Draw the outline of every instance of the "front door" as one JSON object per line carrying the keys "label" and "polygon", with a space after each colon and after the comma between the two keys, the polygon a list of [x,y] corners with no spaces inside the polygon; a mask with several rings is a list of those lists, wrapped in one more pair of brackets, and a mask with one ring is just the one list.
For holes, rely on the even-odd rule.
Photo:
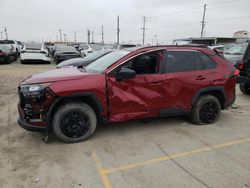
{"label": "front door", "polygon": [[[163,80],[162,74],[159,74],[159,65],[161,57],[161,53],[159,52],[153,52],[140,55],[126,62],[117,68],[112,73],[107,76],[108,95],[109,109],[109,120],[113,122],[124,121],[130,119],[144,118],[147,117],[156,116],[159,114],[159,110],[164,99],[164,91],[162,86]],[[121,81],[117,81],[115,75],[122,67],[125,67],[134,70],[136,73],[136,77],[131,79],[126,79]]]}

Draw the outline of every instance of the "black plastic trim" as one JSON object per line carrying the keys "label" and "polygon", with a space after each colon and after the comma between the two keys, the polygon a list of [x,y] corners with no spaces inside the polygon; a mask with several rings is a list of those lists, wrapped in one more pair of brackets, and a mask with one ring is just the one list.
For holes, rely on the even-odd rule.
{"label": "black plastic trim", "polygon": [[88,92],[84,92],[82,93],[76,93],[66,96],[57,98],[55,101],[50,107],[47,114],[47,118],[46,118],[48,123],[50,123],[51,119],[51,115],[54,108],[61,100],[74,98],[75,97],[89,97],[94,101],[97,106],[99,112],[101,113],[103,110],[102,106],[100,101],[94,93]]}
{"label": "black plastic trim", "polygon": [[184,109],[178,108],[168,108],[164,109],[161,109],[160,112],[160,117],[170,117],[175,116],[186,115],[190,114],[190,111],[185,111]]}
{"label": "black plastic trim", "polygon": [[44,132],[46,131],[46,127],[37,126],[31,125],[23,121],[19,118],[18,117],[17,123],[24,129],[28,131],[35,132]]}
{"label": "black plastic trim", "polygon": [[[207,92],[209,92],[218,91],[222,93],[225,101],[225,105],[227,101],[227,99],[224,88],[221,86],[214,86],[212,87],[203,88],[199,90],[198,90],[194,96],[193,95],[192,102],[192,106],[194,105],[201,95]],[[222,108],[224,108],[223,106]]]}

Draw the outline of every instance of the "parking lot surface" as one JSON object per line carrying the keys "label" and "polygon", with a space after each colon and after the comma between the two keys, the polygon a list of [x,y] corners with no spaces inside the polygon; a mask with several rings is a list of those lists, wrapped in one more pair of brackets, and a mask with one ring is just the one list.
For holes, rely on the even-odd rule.
{"label": "parking lot surface", "polygon": [[74,144],[65,144],[53,138],[49,144],[45,144],[42,140],[42,134],[28,132],[19,127],[16,122],[18,116],[17,107],[18,96],[17,91],[17,86],[20,81],[31,74],[55,68],[55,64],[47,65],[22,65],[17,62],[7,65],[0,65],[0,186],[5,188],[14,187],[54,187],[77,187],[134,188],[199,187],[223,187],[227,188],[250,187],[250,97],[242,94],[237,89],[237,98],[235,107],[223,111],[219,120],[215,125],[199,126],[191,124],[186,117],[155,119],[145,123],[134,121],[116,124],[100,125],[94,135],[85,142]]}

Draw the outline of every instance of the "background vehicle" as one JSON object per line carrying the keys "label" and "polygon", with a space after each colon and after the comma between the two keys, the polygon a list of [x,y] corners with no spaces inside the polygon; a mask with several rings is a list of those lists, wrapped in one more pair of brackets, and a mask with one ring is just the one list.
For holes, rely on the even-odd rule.
{"label": "background vehicle", "polygon": [[229,49],[224,51],[224,57],[231,63],[237,67],[237,63],[240,59],[241,61],[246,50],[248,43],[241,43],[239,44],[235,44],[230,48]]}
{"label": "background vehicle", "polygon": [[18,54],[19,54],[21,50],[20,46],[18,46],[17,42],[14,40],[0,40],[0,46],[8,46],[10,48],[10,52],[11,56],[14,56],[15,58],[16,61],[18,58]]}
{"label": "background vehicle", "polygon": [[63,61],[66,60],[70,59],[75,58],[81,57],[80,53],[72,46],[59,45],[61,46],[57,46],[54,53],[54,62],[55,60],[56,64],[58,64]]}
{"label": "background vehicle", "polygon": [[10,48],[7,46],[0,46],[0,63],[9,63],[15,59],[15,57],[10,55]]}
{"label": "background vehicle", "polygon": [[98,51],[95,51],[91,54],[86,57],[82,58],[77,58],[66,60],[58,64],[57,67],[58,68],[66,67],[71,66],[79,66],[84,67],[88,65],[98,59],[102,57],[111,52],[113,51],[111,50],[102,50]]}
{"label": "background vehicle", "polygon": [[244,54],[242,61],[240,61],[238,65],[238,69],[240,70],[240,75],[237,79],[240,85],[240,89],[243,94],[250,95],[250,41],[248,45],[248,46]]}
{"label": "background vehicle", "polygon": [[115,49],[120,50],[126,48],[130,48],[135,47],[138,45],[130,44],[116,44],[112,47]]}
{"label": "background vehicle", "polygon": [[214,123],[218,120],[221,110],[231,105],[235,99],[235,93],[236,75],[235,68],[224,59],[219,56],[215,51],[204,48],[181,46],[156,46],[140,48],[119,50],[112,52],[90,64],[84,69],[74,67],[54,70],[32,76],[23,81],[19,87],[20,100],[18,105],[20,117],[18,121],[20,126],[28,130],[37,131],[43,131],[52,129],[57,137],[66,142],[78,142],[86,139],[93,134],[97,125],[97,121],[118,122],[142,118],[171,116],[180,115],[189,115],[192,122],[196,124],[209,124]]}
{"label": "background vehicle", "polygon": [[25,63],[50,63],[51,61],[49,57],[48,56],[48,51],[46,47],[42,44],[36,43],[26,43],[23,48],[20,55],[20,61],[22,64]]}
{"label": "background vehicle", "polygon": [[80,52],[81,56],[81,57],[85,57],[89,54],[93,52],[93,50],[90,46],[90,45],[85,43],[81,43],[80,45],[79,43],[78,51]]}

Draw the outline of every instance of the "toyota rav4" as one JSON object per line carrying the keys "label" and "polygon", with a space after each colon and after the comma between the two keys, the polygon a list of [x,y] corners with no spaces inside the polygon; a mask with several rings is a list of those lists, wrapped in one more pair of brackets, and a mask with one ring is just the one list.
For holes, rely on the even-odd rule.
{"label": "toyota rav4", "polygon": [[221,110],[231,105],[235,99],[235,88],[237,72],[232,65],[215,51],[207,48],[194,46],[156,46],[152,47],[145,47],[125,49],[119,51],[115,51],[101,58],[84,68],[80,67],[73,67],[54,70],[34,75],[21,82],[18,88],[20,97],[18,107],[20,116],[18,120],[19,125],[27,130],[34,131],[53,131],[58,138],[66,142],[79,142],[84,140],[94,133],[98,122],[102,121],[109,122],[119,122],[136,119],[182,115],[188,115],[194,124],[211,124],[216,122],[220,115]]}

